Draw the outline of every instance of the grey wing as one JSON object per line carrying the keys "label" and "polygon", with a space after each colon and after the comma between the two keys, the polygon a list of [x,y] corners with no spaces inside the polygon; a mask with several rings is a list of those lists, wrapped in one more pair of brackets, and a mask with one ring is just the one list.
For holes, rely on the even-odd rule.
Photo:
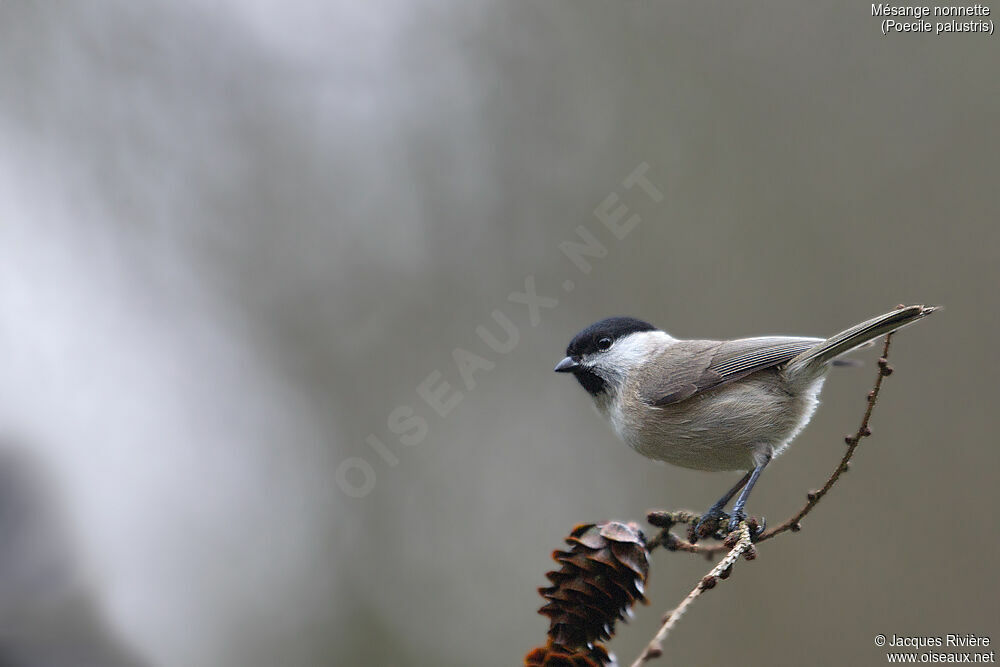
{"label": "grey wing", "polygon": [[682,401],[696,394],[739,379],[757,371],[782,364],[823,341],[819,338],[785,337],[761,337],[724,341],[679,341],[663,352],[660,363],[646,365],[646,369],[657,368],[656,375],[649,372],[640,381],[640,397],[647,403],[658,407]]}

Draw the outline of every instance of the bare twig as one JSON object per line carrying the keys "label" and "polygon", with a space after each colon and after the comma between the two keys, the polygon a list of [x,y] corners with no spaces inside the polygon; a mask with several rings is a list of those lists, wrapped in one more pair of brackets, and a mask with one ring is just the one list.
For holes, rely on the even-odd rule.
{"label": "bare twig", "polygon": [[767,531],[758,538],[758,542],[770,539],[782,533],[790,530],[796,532],[801,529],[801,521],[829,491],[838,480],[843,472],[847,471],[851,460],[862,438],[870,436],[872,432],[869,424],[884,378],[892,373],[892,368],[887,362],[892,333],[886,335],[881,357],[878,361],[879,371],[873,388],[867,396],[867,407],[859,427],[855,433],[844,437],[848,447],[839,464],[821,488],[807,494],[807,502],[796,514],[778,526]]}
{"label": "bare twig", "polygon": [[632,663],[632,667],[638,667],[663,654],[662,643],[687,609],[703,592],[714,587],[720,578],[727,578],[735,562],[742,556],[750,557],[754,548],[751,538],[751,528],[745,520],[740,525],[738,534],[739,538],[729,552],[698,584],[675,609],[665,615],[662,623],[656,634],[649,642],[641,655]]}
{"label": "bare twig", "polygon": [[692,592],[671,612],[665,616],[661,627],[631,667],[639,667],[662,654],[662,642],[688,606],[706,590],[714,586],[718,578],[727,578],[732,565],[745,553],[748,559],[754,557],[753,543],[767,540],[788,531],[796,532],[801,529],[801,522],[830,490],[848,468],[862,438],[872,435],[869,424],[884,378],[893,372],[887,361],[892,334],[886,335],[881,357],[878,362],[878,374],[873,388],[867,395],[867,406],[859,427],[855,433],[845,437],[847,450],[822,487],[807,494],[807,503],[791,517],[779,525],[761,534],[752,542],[750,537],[756,530],[752,520],[741,522],[738,541],[732,543],[733,534],[722,545],[706,546],[690,542],[672,533],[670,528],[676,524],[696,524],[699,519],[698,515],[687,511],[669,512],[651,512],[648,517],[650,523],[662,529],[658,535],[646,543],[650,551],[660,546],[669,550],[705,554],[709,559],[714,554],[730,549],[726,557],[709,572]]}

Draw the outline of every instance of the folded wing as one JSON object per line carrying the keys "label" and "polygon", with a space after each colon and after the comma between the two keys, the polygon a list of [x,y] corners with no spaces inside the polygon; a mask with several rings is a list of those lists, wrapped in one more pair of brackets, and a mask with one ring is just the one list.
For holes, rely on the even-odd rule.
{"label": "folded wing", "polygon": [[[641,400],[651,405],[659,407],[685,400],[699,393],[742,378],[754,372],[784,363],[822,342],[821,338],[785,337],[774,336],[723,341],[679,341],[664,352],[660,363],[647,365],[646,375],[639,382]],[[657,368],[655,376],[651,373],[650,368]]]}

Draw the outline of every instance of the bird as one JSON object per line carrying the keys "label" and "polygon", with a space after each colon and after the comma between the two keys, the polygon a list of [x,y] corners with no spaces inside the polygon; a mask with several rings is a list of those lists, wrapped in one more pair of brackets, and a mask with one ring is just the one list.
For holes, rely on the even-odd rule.
{"label": "bird", "polygon": [[[555,371],[573,375],[620,439],[645,457],[690,469],[709,471],[745,471],[745,475],[700,517],[694,535],[729,518],[727,528],[730,533],[746,518],[745,505],[764,468],[787,448],[810,421],[818,405],[818,398],[830,365],[845,363],[841,356],[941,309],[937,306],[909,305],[878,315],[825,339],[799,336],[767,336],[726,340],[678,339],[647,322],[633,317],[610,317],[591,324],[573,337]],[[736,494],[740,493],[728,516],[724,509]]]}

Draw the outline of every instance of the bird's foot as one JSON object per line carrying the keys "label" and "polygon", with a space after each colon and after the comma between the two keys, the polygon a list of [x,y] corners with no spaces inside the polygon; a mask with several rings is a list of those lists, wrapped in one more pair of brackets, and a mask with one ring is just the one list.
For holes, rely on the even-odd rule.
{"label": "bird's foot", "polygon": [[747,518],[745,511],[741,508],[736,508],[729,519],[727,530],[730,533],[738,530],[739,524]]}
{"label": "bird's foot", "polygon": [[698,522],[692,526],[689,532],[689,542],[696,543],[700,538],[711,537],[718,539],[722,539],[723,535],[721,534],[722,528],[729,516],[721,507],[713,506],[701,516]]}
{"label": "bird's foot", "polygon": [[751,540],[756,541],[764,532],[766,528],[766,520],[763,516],[759,520],[755,517],[748,517],[743,509],[736,509],[731,516],[720,508],[714,507],[703,514],[697,523],[692,525],[689,529],[689,540],[692,544],[703,538],[709,537],[722,540],[728,535],[737,531],[742,521],[747,521],[750,532]]}

